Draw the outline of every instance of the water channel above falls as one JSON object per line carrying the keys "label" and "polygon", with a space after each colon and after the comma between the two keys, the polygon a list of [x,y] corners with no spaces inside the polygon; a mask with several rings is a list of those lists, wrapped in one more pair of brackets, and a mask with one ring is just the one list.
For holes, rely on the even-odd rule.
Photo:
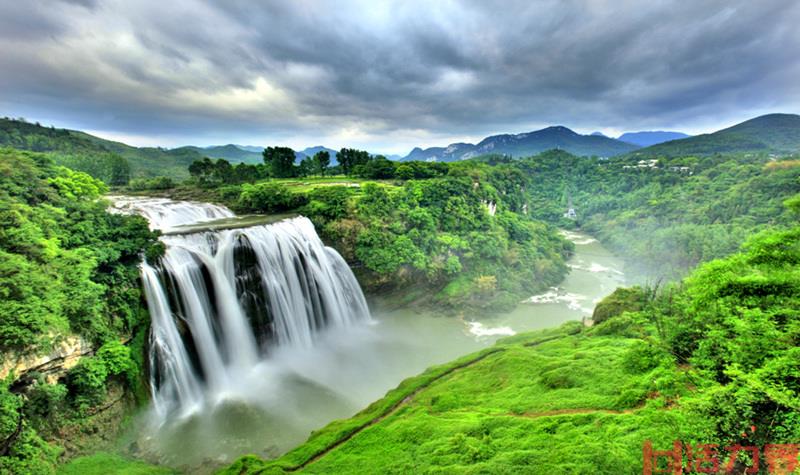
{"label": "water channel above falls", "polygon": [[[199,259],[203,266],[224,266],[216,278],[213,271],[197,272],[211,289],[227,274],[237,272],[222,254],[233,241],[229,233],[238,233],[254,250],[265,241],[282,249],[276,255],[269,249],[259,250],[263,265],[286,265],[276,257],[299,254],[303,267],[301,287],[307,295],[306,282],[323,294],[325,286],[341,287],[336,293],[352,293],[356,296],[341,303],[331,294],[294,312],[270,310],[272,326],[297,318],[309,322],[296,337],[274,335],[264,344],[258,331],[249,339],[248,367],[233,363],[242,348],[226,349],[220,337],[194,338],[183,356],[176,349],[175,337],[186,334],[191,324],[185,305],[177,304],[179,297],[160,298],[174,309],[150,309],[176,320],[175,331],[154,331],[161,341],[150,350],[163,360],[154,362],[166,376],[155,382],[154,407],[142,416],[132,437],[133,455],[200,474],[249,452],[272,458],[303,442],[311,432],[333,420],[351,416],[406,379],[432,366],[492,344],[496,339],[516,333],[555,326],[590,315],[594,303],[624,283],[621,262],[588,235],[564,231],[566,237],[576,243],[576,253],[570,261],[571,272],[560,286],[526,300],[510,312],[488,318],[467,314],[461,319],[404,309],[388,312],[372,309],[371,317],[354,318],[336,313],[358,305],[358,290],[348,289],[347,273],[340,270],[321,280],[304,274],[323,272],[330,266],[336,271],[338,254],[330,249],[325,251],[305,217],[276,222],[280,217],[237,217],[224,207],[151,198],[113,197],[117,212],[139,213],[150,219],[151,227],[163,230],[169,256],[173,247],[172,263],[144,265],[144,279],[159,288],[158,282],[180,281],[179,264],[191,260],[175,253],[189,251],[211,254]],[[215,374],[181,375],[203,365],[198,355],[213,355]],[[204,303],[214,309],[207,318],[230,324],[230,315],[217,304]],[[191,403],[170,405],[170,398],[183,399]],[[218,300],[219,290],[209,290],[210,300]],[[224,332],[213,324],[208,332]],[[286,282],[275,287],[283,292]],[[171,284],[162,284],[167,293]],[[281,272],[271,278],[281,279]]]}

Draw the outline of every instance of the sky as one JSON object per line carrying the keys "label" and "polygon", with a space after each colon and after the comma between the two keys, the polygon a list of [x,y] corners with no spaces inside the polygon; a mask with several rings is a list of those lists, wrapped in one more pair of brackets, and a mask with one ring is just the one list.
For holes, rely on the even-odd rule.
{"label": "sky", "polygon": [[652,1],[606,0],[417,0],[395,1],[359,0],[251,0],[0,0],[0,116],[19,117],[49,125],[83,130],[136,145],[180,146],[221,144],[286,145],[299,149],[314,145],[359,147],[375,152],[406,154],[413,146],[445,145],[459,141],[476,142],[490,134],[524,132],[561,124],[582,133],[600,131],[611,136],[638,130],[678,130],[692,134],[716,130],[767,112],[800,113],[800,2],[794,0]]}

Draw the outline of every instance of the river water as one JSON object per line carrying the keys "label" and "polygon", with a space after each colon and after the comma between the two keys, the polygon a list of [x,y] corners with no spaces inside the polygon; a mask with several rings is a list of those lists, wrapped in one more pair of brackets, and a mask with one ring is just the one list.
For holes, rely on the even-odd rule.
{"label": "river water", "polygon": [[[131,435],[132,455],[195,473],[212,472],[214,468],[231,461],[243,454],[252,453],[268,458],[278,456],[304,441],[312,430],[319,429],[332,420],[349,417],[399,384],[403,379],[418,374],[431,365],[440,364],[492,344],[499,338],[522,332],[557,326],[569,320],[580,320],[590,315],[595,303],[624,283],[622,263],[591,237],[580,233],[563,231],[564,235],[576,244],[576,251],[569,263],[571,271],[561,285],[527,299],[510,312],[488,318],[469,314],[456,318],[405,309],[386,312],[373,310],[372,320],[353,327],[331,328],[318,334],[312,346],[289,346],[277,348],[253,368],[252,386],[244,395],[240,392],[200,412],[164,420],[152,410],[141,416]],[[233,218],[223,211],[225,221],[205,222],[207,229],[223,228],[226,221],[238,226],[252,224],[247,218]],[[189,221],[180,223],[167,219],[169,234],[198,231]],[[136,199],[123,202],[130,212],[137,204]]]}

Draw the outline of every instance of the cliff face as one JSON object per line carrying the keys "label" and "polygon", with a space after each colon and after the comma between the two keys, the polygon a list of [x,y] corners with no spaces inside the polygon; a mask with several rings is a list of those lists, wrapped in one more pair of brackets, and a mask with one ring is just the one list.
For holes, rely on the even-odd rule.
{"label": "cliff face", "polygon": [[34,371],[44,374],[47,382],[53,384],[71,368],[75,366],[81,357],[93,353],[93,348],[89,343],[77,336],[71,336],[63,339],[55,345],[53,349],[45,355],[21,354],[10,352],[4,356],[0,362],[0,379],[4,379],[13,373],[16,379]]}

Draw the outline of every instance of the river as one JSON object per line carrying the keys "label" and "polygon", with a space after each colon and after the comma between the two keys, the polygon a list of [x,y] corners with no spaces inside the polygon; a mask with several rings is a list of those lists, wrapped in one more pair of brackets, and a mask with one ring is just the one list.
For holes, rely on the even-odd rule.
{"label": "river", "polygon": [[[150,409],[140,416],[129,436],[131,455],[196,473],[209,471],[246,453],[274,458],[304,441],[312,430],[320,428],[332,420],[349,417],[396,386],[404,379],[422,372],[429,366],[442,363],[492,344],[499,338],[522,332],[557,326],[569,320],[579,320],[590,315],[595,303],[624,282],[622,263],[591,237],[580,233],[563,231],[564,235],[576,244],[576,252],[569,262],[571,271],[561,285],[527,299],[510,312],[486,318],[482,315],[465,314],[462,318],[442,317],[435,313],[408,310],[382,311],[373,309],[372,320],[359,325],[328,329],[316,335],[313,346],[288,345],[274,349],[252,369],[246,388],[221,398],[214,405],[188,415],[166,418]],[[196,213],[197,219],[174,220],[172,215],[150,216],[151,224],[162,219],[162,229],[173,236],[202,230],[262,224],[261,218],[230,216],[228,211],[214,210],[209,214]],[[143,212],[136,207],[149,206],[144,199],[116,198],[119,207],[129,212]]]}

